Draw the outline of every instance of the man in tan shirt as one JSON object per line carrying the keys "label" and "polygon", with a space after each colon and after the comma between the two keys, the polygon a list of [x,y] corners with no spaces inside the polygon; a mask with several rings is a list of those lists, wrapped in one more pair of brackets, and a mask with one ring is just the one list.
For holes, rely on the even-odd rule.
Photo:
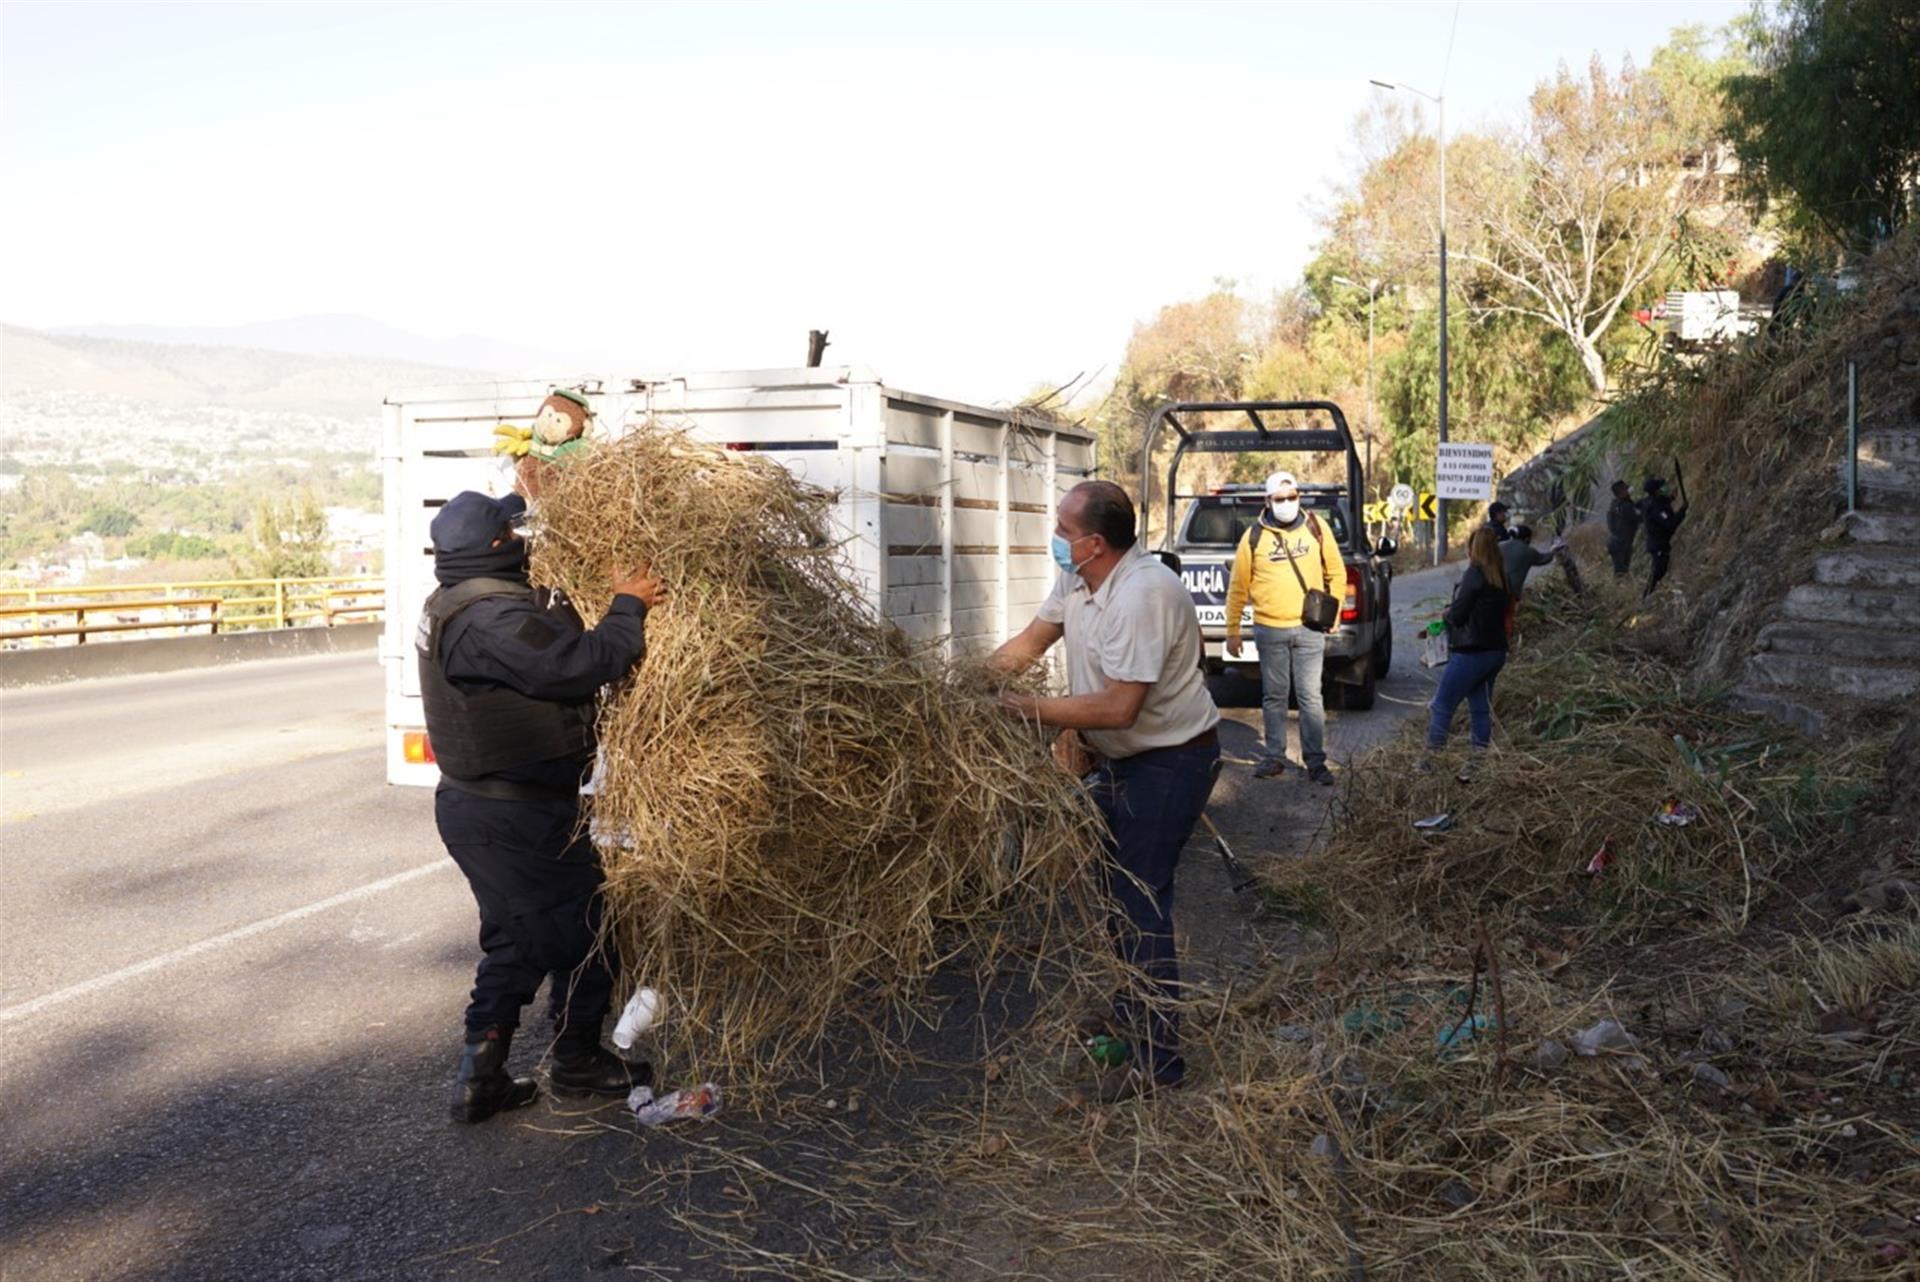
{"label": "man in tan shirt", "polygon": [[1322,691],[1326,634],[1303,626],[1302,607],[1307,589],[1323,590],[1339,602],[1346,590],[1346,568],[1332,530],[1302,508],[1297,480],[1289,471],[1274,472],[1266,482],[1267,504],[1258,521],[1248,529],[1236,552],[1226,600],[1227,656],[1238,657],[1241,651],[1240,622],[1244,605],[1251,597],[1261,672],[1264,742],[1254,773],[1257,778],[1277,778],[1285,771],[1287,715],[1290,691],[1299,711],[1301,753],[1309,780],[1330,786],[1335,780],[1326,763],[1324,702]]}
{"label": "man in tan shirt", "polygon": [[1031,623],[995,653],[994,663],[1009,674],[1022,671],[1064,638],[1070,694],[1054,697],[1003,695],[1005,706],[1042,724],[1076,732],[1098,758],[1087,778],[1107,823],[1107,886],[1119,910],[1109,924],[1122,960],[1150,981],[1150,990],[1116,997],[1111,1016],[1084,1030],[1124,1032],[1136,1038],[1131,1062],[1105,1083],[1102,1098],[1113,1100],[1181,1085],[1185,1067],[1179,1051],[1178,971],[1172,915],[1176,862],[1206,804],[1218,767],[1217,710],[1202,681],[1199,629],[1190,596],[1178,576],[1136,543],[1134,507],[1124,491],[1110,482],[1092,481],[1075,486],[1060,502],[1052,544],[1061,577]]}

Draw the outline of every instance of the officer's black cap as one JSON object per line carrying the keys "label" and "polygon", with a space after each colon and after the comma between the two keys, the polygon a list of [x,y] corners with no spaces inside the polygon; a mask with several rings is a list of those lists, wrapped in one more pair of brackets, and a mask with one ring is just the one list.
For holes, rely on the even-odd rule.
{"label": "officer's black cap", "polygon": [[467,491],[456,495],[445,504],[430,524],[430,536],[435,553],[453,554],[483,550],[507,533],[510,526],[523,516],[526,510],[526,500],[518,494],[510,494],[497,499],[477,492]]}

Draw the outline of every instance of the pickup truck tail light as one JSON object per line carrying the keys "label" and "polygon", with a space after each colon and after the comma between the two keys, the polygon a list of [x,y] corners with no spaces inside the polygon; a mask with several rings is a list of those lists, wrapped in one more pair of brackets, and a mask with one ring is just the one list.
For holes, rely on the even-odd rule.
{"label": "pickup truck tail light", "polygon": [[423,730],[404,731],[402,740],[403,758],[409,764],[433,764],[436,759],[427,733]]}
{"label": "pickup truck tail light", "polygon": [[1347,583],[1339,619],[1344,623],[1358,621],[1365,603],[1363,581],[1353,568],[1349,567],[1346,571]]}

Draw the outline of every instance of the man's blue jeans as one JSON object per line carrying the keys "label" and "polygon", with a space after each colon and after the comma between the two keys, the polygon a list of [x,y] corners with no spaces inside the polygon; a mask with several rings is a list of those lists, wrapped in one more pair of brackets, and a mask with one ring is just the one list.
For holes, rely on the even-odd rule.
{"label": "man's blue jeans", "polygon": [[1473,747],[1485,748],[1490,745],[1492,730],[1491,692],[1495,678],[1506,661],[1507,651],[1499,650],[1464,653],[1456,650],[1451,653],[1429,707],[1431,715],[1427,739],[1429,749],[1437,750],[1445,746],[1453,716],[1462,700],[1468,703]]}
{"label": "man's blue jeans", "polygon": [[1104,763],[1091,777],[1092,793],[1106,821],[1109,835],[1105,844],[1107,887],[1118,909],[1108,923],[1119,958],[1148,982],[1145,991],[1116,999],[1114,1012],[1122,1025],[1145,1030],[1145,1064],[1162,1085],[1180,1081],[1185,1071],[1179,1048],[1179,979],[1173,920],[1175,870],[1180,856],[1205,807],[1216,777],[1219,752],[1217,742],[1198,746],[1158,749]]}
{"label": "man's blue jeans", "polygon": [[1259,756],[1262,765],[1285,760],[1288,704],[1290,691],[1298,705],[1301,751],[1304,764],[1309,771],[1325,764],[1325,718],[1322,683],[1327,636],[1302,626],[1279,628],[1255,624],[1255,640],[1261,669],[1264,742]]}

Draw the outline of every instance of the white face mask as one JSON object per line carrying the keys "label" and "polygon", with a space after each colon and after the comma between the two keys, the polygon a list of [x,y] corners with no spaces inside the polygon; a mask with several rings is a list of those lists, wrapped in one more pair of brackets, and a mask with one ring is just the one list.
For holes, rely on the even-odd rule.
{"label": "white face mask", "polygon": [[1270,502],[1270,508],[1276,520],[1283,524],[1290,524],[1298,518],[1300,510],[1300,504],[1297,498],[1291,499],[1275,499]]}

